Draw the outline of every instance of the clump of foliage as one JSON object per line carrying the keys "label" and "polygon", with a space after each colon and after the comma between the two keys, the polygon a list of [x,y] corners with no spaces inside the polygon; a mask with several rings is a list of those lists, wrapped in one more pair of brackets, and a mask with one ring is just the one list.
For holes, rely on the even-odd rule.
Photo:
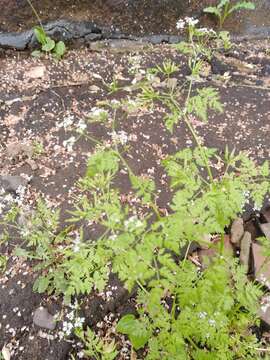
{"label": "clump of foliage", "polygon": [[[170,185],[173,196],[167,214],[162,213],[156,203],[157,195],[156,184],[151,178],[135,175],[124,156],[128,139],[118,132],[118,113],[129,104],[131,110],[130,98],[117,102],[105,102],[107,118],[96,116],[91,119],[111,128],[113,139],[111,147],[97,141],[96,150],[89,158],[85,175],[78,184],[80,192],[69,220],[71,225],[59,231],[59,213],[49,208],[40,200],[37,205],[37,211],[30,214],[19,228],[25,245],[16,251],[17,255],[37,261],[38,276],[34,286],[34,291],[62,294],[67,304],[74,297],[105,288],[111,272],[115,273],[129,291],[137,288],[136,303],[137,315],[127,314],[119,320],[116,330],[128,337],[134,350],[145,349],[144,358],[150,360],[193,359],[197,360],[224,359],[256,359],[262,345],[250,329],[258,320],[258,300],[262,294],[261,287],[247,279],[244,268],[224,252],[224,240],[225,228],[241,213],[246,202],[251,200],[259,207],[269,189],[269,167],[267,162],[258,166],[244,153],[237,154],[226,149],[222,157],[216,149],[206,147],[196,132],[191,120],[193,116],[206,123],[210,111],[220,112],[224,111],[217,88],[196,86],[200,76],[202,51],[194,43],[189,46],[182,44],[179,49],[188,48],[190,74],[183,85],[178,84],[178,80],[172,77],[178,70],[177,64],[167,61],[148,72],[143,80],[135,85],[137,93],[134,107],[154,107],[156,103],[166,109],[165,125],[171,133],[180,121],[184,122],[193,137],[193,147],[180,150],[164,159],[162,164],[170,180]],[[219,251],[205,272],[188,260],[188,250],[193,241],[204,245],[205,235],[210,233],[219,237]],[[85,355],[100,359],[114,359],[116,355],[115,343],[101,340],[89,328],[86,332],[76,329],[77,335],[85,344]],[[148,209],[143,217],[128,204],[123,205],[120,199],[120,190],[115,185],[115,179],[123,167],[127,171],[132,188],[142,207]],[[101,230],[98,238],[86,240],[84,234],[85,225],[91,228],[92,224],[99,224]],[[165,78],[161,87],[152,85],[158,76]],[[16,227],[16,211],[7,219]],[[183,257],[180,256],[184,247],[188,247]],[[220,171],[215,175],[217,164]]]}
{"label": "clump of foliage", "polygon": [[217,6],[211,6],[204,9],[204,12],[207,13],[211,14],[217,17],[219,21],[219,27],[222,28],[225,21],[231,14],[238,10],[243,10],[241,9],[250,10],[254,10],[256,5],[252,2],[246,1],[239,1],[235,3],[234,3],[230,0],[220,0],[220,1]]}
{"label": "clump of foliage", "polygon": [[64,42],[62,41],[55,42],[51,37],[47,35],[40,18],[36,10],[31,1],[32,0],[27,0],[27,1],[33,12],[37,20],[40,25],[35,27],[34,28],[34,33],[37,40],[41,46],[41,50],[36,50],[32,52],[32,55],[36,57],[40,56],[43,52],[48,53],[52,53],[52,54],[57,60],[61,59],[64,55],[66,51],[66,47]]}
{"label": "clump of foliage", "polygon": [[113,341],[104,341],[100,339],[96,336],[95,332],[93,331],[89,328],[88,327],[85,333],[82,329],[77,329],[76,332],[76,336],[81,340],[84,345],[84,355],[92,358],[96,360],[113,360],[116,358],[117,354],[118,353],[116,349],[115,342]]}
{"label": "clump of foliage", "polygon": [[41,51],[46,53],[52,53],[53,56],[57,59],[61,59],[64,55],[66,51],[66,47],[64,42],[62,41],[55,42],[51,37],[47,35],[43,27],[37,25],[34,29],[34,33],[38,42],[39,42],[41,46],[41,50],[37,50],[32,53],[33,56],[39,56],[41,53]]}

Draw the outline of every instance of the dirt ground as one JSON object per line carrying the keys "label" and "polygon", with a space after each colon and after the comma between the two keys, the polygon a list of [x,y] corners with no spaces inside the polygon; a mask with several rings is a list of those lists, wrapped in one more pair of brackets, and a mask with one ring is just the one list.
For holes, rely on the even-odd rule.
{"label": "dirt ground", "polygon": [[[202,6],[204,2],[181,0],[117,0],[95,0],[91,1],[87,0],[57,0],[59,1],[46,0],[41,1],[34,0],[32,2],[40,17],[44,21],[62,18],[81,20],[95,21],[100,25],[112,26],[128,33],[150,33],[175,32],[175,24],[178,18],[195,10]],[[4,2],[0,18],[0,30],[18,31],[22,29],[30,28],[36,24],[37,20],[32,10],[26,0],[1,0]]]}
{"label": "dirt ground", "polygon": [[[172,47],[159,45],[140,52],[94,51],[89,49],[71,50],[62,61],[56,62],[49,58],[37,59],[31,58],[28,54],[11,52],[2,54],[0,60],[0,174],[19,175],[25,174],[31,178],[23,202],[31,207],[39,195],[62,209],[63,217],[66,210],[72,208],[76,182],[85,173],[86,161],[94,146],[93,142],[80,138],[70,150],[63,143],[72,136],[78,137],[75,126],[81,119],[85,119],[101,99],[118,99],[129,94],[124,91],[109,95],[105,83],[110,83],[115,77],[121,85],[129,85],[134,78],[134,63],[141,73],[169,58],[175,61],[181,69],[174,75],[181,84],[188,73],[186,59]],[[208,147],[216,147],[221,153],[227,144],[230,149],[245,150],[259,163],[270,158],[269,136],[270,130],[270,68],[269,41],[239,44],[224,57],[214,57],[201,84],[218,88],[226,111],[220,115],[211,114],[207,124],[194,120],[194,125]],[[11,255],[17,242],[15,238],[7,247],[2,246],[1,252],[10,256],[6,271],[0,275],[0,350],[6,343],[10,346],[13,360],[58,360],[71,359],[70,354],[80,348],[72,339],[64,340],[59,338],[61,321],[53,331],[41,330],[33,325],[33,311],[42,304],[52,315],[65,310],[60,300],[55,297],[33,293],[32,286],[36,275],[32,273],[31,264]],[[179,124],[172,135],[164,128],[163,111],[157,107],[154,111],[139,110],[132,115],[120,114],[117,128],[126,132],[131,140],[125,158],[137,175],[147,174],[155,179],[159,192],[158,207],[165,209],[170,198],[167,180],[159,161],[167,155],[187,146],[192,146],[192,141],[183,124]],[[106,294],[94,294],[84,299],[82,312],[87,324],[102,330],[122,314],[133,310],[132,296],[128,295],[116,279],[112,277]],[[6,152],[11,143],[31,144],[34,140],[42,143],[45,150],[38,158],[27,162],[24,158],[10,159]],[[88,133],[99,140],[110,140],[109,130],[99,124],[87,124]],[[132,196],[127,178],[124,174],[116,180],[124,198]],[[60,124],[67,118],[71,118],[74,124],[64,129]],[[125,352],[121,352],[120,359],[129,359]],[[129,349],[129,344],[122,343]]]}

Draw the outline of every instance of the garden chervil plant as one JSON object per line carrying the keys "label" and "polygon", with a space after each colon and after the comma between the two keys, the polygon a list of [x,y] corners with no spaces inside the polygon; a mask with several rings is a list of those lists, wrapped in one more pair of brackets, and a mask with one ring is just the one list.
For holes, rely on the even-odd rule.
{"label": "garden chervil plant", "polygon": [[[170,77],[178,70],[177,64],[167,62],[149,71],[141,83],[136,84],[136,104],[153,107],[162,105],[166,110],[165,125],[171,133],[178,122],[183,121],[193,137],[194,147],[180,150],[163,160],[163,167],[170,179],[170,186],[173,196],[166,215],[158,209],[156,184],[153,180],[136,174],[129,165],[126,156],[128,136],[118,131],[118,114],[127,103],[128,99],[116,103],[108,101],[104,104],[106,116],[91,116],[91,122],[98,121],[111,130],[113,142],[109,145],[96,140],[96,149],[89,158],[85,175],[78,184],[80,192],[69,220],[71,224],[59,232],[59,214],[46,206],[43,202],[38,202],[36,212],[30,215],[22,230],[17,223],[16,216],[20,208],[7,215],[5,225],[19,228],[24,243],[16,254],[37,261],[38,277],[34,286],[35,291],[62,295],[68,304],[73,297],[89,294],[94,290],[104,290],[111,272],[115,273],[129,291],[136,290],[135,298],[137,314],[126,314],[118,322],[116,330],[128,337],[134,350],[144,349],[144,358],[149,360],[194,359],[257,359],[262,346],[250,329],[257,323],[258,300],[262,294],[262,288],[246,278],[245,271],[235,259],[229,258],[224,250],[224,239],[225,229],[238,214],[242,212],[246,202],[251,201],[259,208],[269,190],[269,167],[267,162],[258,166],[244,153],[229,152],[226,147],[223,157],[215,149],[207,148],[198,135],[190,120],[193,115],[206,123],[209,111],[224,112],[217,88],[197,86],[201,67],[201,57],[205,55],[205,50],[192,43],[186,52],[191,73],[181,86]],[[219,252],[204,272],[188,260],[188,250],[192,242],[204,243],[205,234],[215,234],[220,240]],[[85,344],[85,356],[114,359],[117,351],[113,341],[107,343],[97,337],[92,330],[76,329],[77,335]],[[128,204],[123,205],[120,200],[120,191],[115,184],[115,179],[123,167],[127,172],[131,186],[142,207],[148,208],[145,216]],[[95,239],[85,240],[85,229],[99,223],[100,233]],[[157,76],[165,76],[167,85],[160,88],[153,86],[153,73]],[[79,135],[90,139],[85,127]],[[194,24],[190,24],[189,31],[195,32]],[[217,162],[221,171],[215,176]],[[183,257],[179,256],[185,246],[187,249]]]}

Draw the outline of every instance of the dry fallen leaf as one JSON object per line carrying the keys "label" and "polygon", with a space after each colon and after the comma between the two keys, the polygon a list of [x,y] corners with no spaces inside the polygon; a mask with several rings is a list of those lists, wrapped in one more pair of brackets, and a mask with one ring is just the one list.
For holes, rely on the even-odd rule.
{"label": "dry fallen leaf", "polygon": [[33,68],[26,72],[26,78],[33,79],[41,78],[44,77],[44,76],[46,69],[44,65],[40,65],[40,66],[33,67]]}

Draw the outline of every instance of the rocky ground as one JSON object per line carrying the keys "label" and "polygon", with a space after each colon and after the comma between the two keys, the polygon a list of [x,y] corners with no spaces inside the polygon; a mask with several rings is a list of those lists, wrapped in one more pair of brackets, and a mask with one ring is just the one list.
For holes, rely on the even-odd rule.
{"label": "rocky ground", "polygon": [[[6,52],[0,55],[0,185],[7,193],[13,194],[17,191],[17,199],[31,208],[38,197],[43,197],[49,203],[62,209],[63,222],[67,209],[72,209],[77,180],[84,174],[87,159],[94,147],[94,143],[79,136],[77,129],[98,106],[98,102],[108,98],[117,100],[129,94],[124,90],[108,95],[108,84],[115,80],[122,86],[131,84],[135,77],[144,75],[147,68],[160,64],[166,59],[173,59],[181,68],[174,76],[180,85],[188,74],[185,57],[171,47],[165,45],[141,47],[134,43],[108,42],[91,48],[69,51],[62,61],[56,62],[49,58],[34,59],[25,53]],[[270,104],[270,41],[266,40],[238,44],[226,55],[216,55],[210,63],[206,65],[202,83],[218,88],[225,108],[224,113],[219,115],[210,114],[209,122],[205,124],[194,119],[194,125],[208,147],[215,147],[222,152],[226,144],[232,149],[247,151],[259,164],[269,158]],[[70,339],[62,339],[63,323],[71,309],[64,308],[60,299],[53,296],[45,296],[33,292],[32,287],[35,277],[30,264],[13,255],[13,249],[20,242],[15,238],[7,245],[1,244],[1,253],[9,258],[7,265],[0,276],[0,349],[4,348],[11,355],[11,359],[37,359],[60,360],[69,359],[73,348],[79,353],[80,347]],[[150,176],[156,181],[159,191],[158,206],[166,211],[169,198],[168,181],[160,165],[160,160],[167,155],[187,146],[192,146],[192,141],[183,124],[178,124],[173,136],[165,129],[162,109],[157,108],[153,111],[139,109],[127,117],[124,111],[118,120],[118,130],[127,134],[130,147],[125,157],[136,174]],[[105,293],[92,295],[85,299],[81,315],[87,323],[104,334],[105,329],[112,328],[119,315],[133,310],[132,294],[128,294],[113,276]],[[102,125],[87,123],[87,133],[99,140],[111,141],[111,134]],[[244,229],[252,233],[252,238],[247,240],[248,245],[260,231],[267,232],[266,228],[262,229],[250,215],[253,210],[248,208],[249,212],[244,219]],[[132,194],[125,173],[116,182],[122,188],[122,201],[132,201]],[[130,344],[119,338],[121,345],[121,359],[130,359]],[[241,246],[240,240],[244,231],[240,221],[240,236],[233,243],[233,252],[238,251]],[[262,223],[270,222],[266,211],[264,217],[259,218]],[[55,326],[52,315],[58,316],[60,320]],[[192,257],[196,260],[200,254],[194,253]],[[261,251],[253,245],[254,253]],[[255,263],[262,260],[255,256]],[[242,258],[247,250],[242,250]]]}

